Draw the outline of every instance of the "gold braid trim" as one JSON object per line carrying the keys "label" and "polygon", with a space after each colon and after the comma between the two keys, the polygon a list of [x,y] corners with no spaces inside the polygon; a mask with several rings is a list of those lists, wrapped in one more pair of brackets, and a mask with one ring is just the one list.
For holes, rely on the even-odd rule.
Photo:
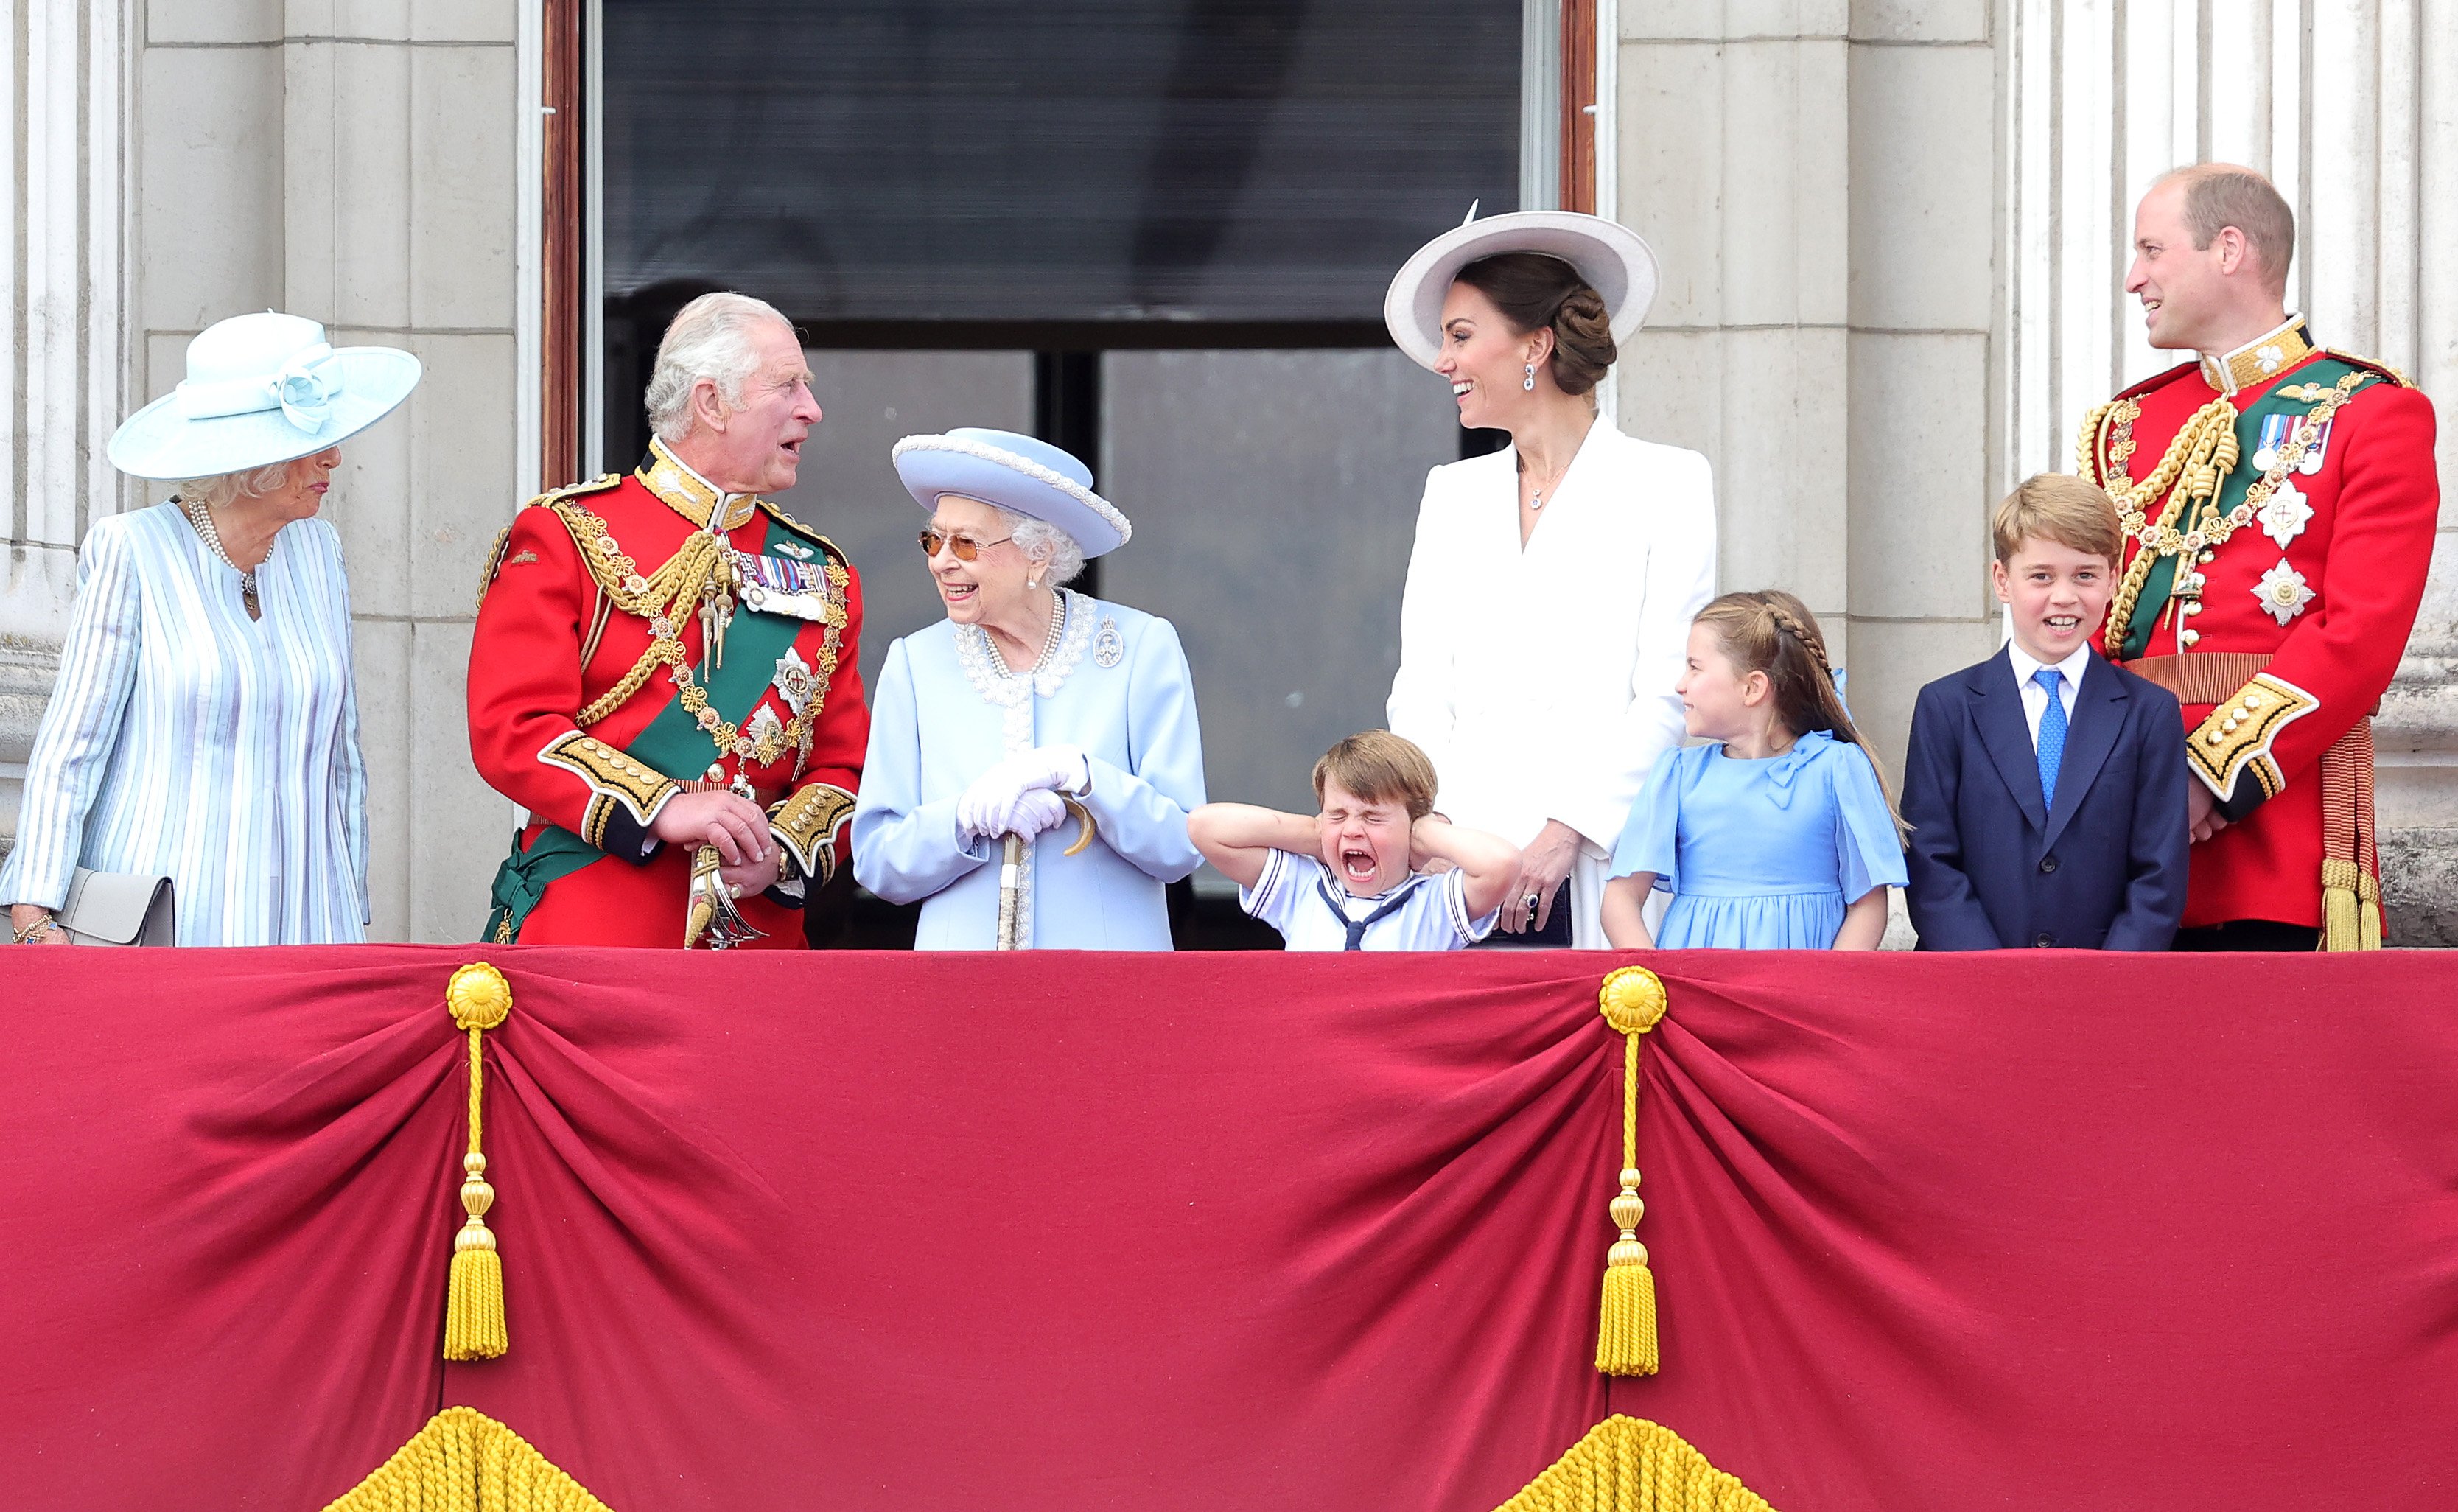
{"label": "gold braid trim", "polygon": [[680,789],[673,779],[631,756],[626,751],[573,730],[554,737],[538,755],[538,761],[573,773],[590,785],[592,796],[583,819],[582,839],[602,848],[606,828],[618,800],[644,829],[651,823],[665,801]]}
{"label": "gold braid trim", "polygon": [[834,841],[842,826],[850,817],[858,801],[853,794],[831,784],[815,782],[776,804],[769,811],[770,829],[807,879],[820,885],[828,881],[835,864]]}
{"label": "gold braid trim", "polygon": [[[576,723],[592,725],[627,703],[647,682],[659,663],[678,662],[682,648],[672,628],[700,604],[704,589],[716,581],[724,545],[706,530],[694,531],[673,556],[650,574],[642,575],[635,559],[622,551],[604,520],[577,505],[557,499],[550,502],[573,537],[594,582],[616,610],[652,622],[653,642],[621,680],[579,715]],[[661,625],[667,633],[653,633]]]}
{"label": "gold braid trim", "polygon": [[1652,1421],[1615,1414],[1594,1428],[1575,1445],[1496,1512],[1773,1512],[1768,1503],[1733,1476],[1720,1470],[1673,1430]]}
{"label": "gold braid trim", "polygon": [[2320,699],[2265,671],[2219,704],[2187,738],[2189,768],[2219,800],[2226,801],[2241,775],[2249,766],[2267,798],[2278,795],[2285,785],[2283,774],[2269,751],[2280,732],[2295,720],[2320,709]]}
{"label": "gold braid trim", "polygon": [[470,1407],[455,1406],[439,1413],[359,1485],[328,1504],[324,1512],[612,1512],[607,1506],[508,1426]]}
{"label": "gold braid trim", "polygon": [[[2125,466],[2135,448],[2131,428],[2140,410],[2133,400],[2120,400],[2093,415],[2108,424],[2110,434],[2103,486],[2117,506],[2122,528],[2139,547],[2116,589],[2108,617],[2107,645],[2121,648],[2129,634],[2134,610],[2153,567],[2162,554],[2145,538],[2146,532],[2172,533],[2206,502],[2216,500],[2223,481],[2239,460],[2235,407],[2224,398],[2214,400],[2189,417],[2150,476],[2136,486],[2126,481]],[[2154,521],[2149,512],[2164,497],[2167,503]]]}

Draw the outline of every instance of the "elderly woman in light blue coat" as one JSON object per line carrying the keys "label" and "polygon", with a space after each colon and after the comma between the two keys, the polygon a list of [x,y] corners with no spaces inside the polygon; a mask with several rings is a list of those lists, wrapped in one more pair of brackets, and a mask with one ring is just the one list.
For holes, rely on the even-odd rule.
{"label": "elderly woman in light blue coat", "polygon": [[[1187,813],[1205,801],[1199,734],[1187,663],[1168,621],[1064,588],[1085,561],[1126,543],[1128,519],[1091,488],[1091,472],[1067,451],[1012,432],[962,427],[944,436],[906,437],[894,450],[899,474],[930,519],[920,539],[948,617],[890,646],[872,701],[872,730],[853,830],[854,872],[866,888],[894,902],[923,901],[917,948],[990,949],[998,940],[1004,836],[1024,839],[1017,942],[1028,948],[1171,949],[1164,885],[1191,874],[1201,859],[1187,836]],[[1068,798],[1087,814],[1095,833],[1080,854],[1066,854],[1081,835]]]}
{"label": "elderly woman in light blue coat", "polygon": [[184,381],[124,423],[108,448],[114,465],[135,478],[178,482],[164,503],[94,521],[79,555],[79,589],[54,688],[28,761],[16,847],[0,869],[0,893],[19,942],[66,943],[56,918],[79,870],[171,879],[178,944],[329,943],[362,941],[368,917],[366,789],[353,681],[349,597],[337,531],[318,515],[344,443],[395,409],[420,380],[418,360],[393,347],[331,347],[317,321],[262,311],[219,321],[190,342]]}

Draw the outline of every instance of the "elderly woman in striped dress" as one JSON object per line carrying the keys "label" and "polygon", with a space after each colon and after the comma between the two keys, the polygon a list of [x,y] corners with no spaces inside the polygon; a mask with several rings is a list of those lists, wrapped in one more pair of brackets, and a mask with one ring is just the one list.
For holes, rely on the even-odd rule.
{"label": "elderly woman in striped dress", "polygon": [[172,878],[179,944],[276,944],[362,941],[367,920],[365,781],[352,678],[349,598],[336,530],[317,516],[344,440],[392,410],[419,381],[417,359],[393,348],[331,348],[317,322],[266,311],[219,322],[190,343],[185,382],[121,425],[109,447],[114,466],[137,478],[182,480],[171,500],[94,522],[79,556],[78,592],[55,686],[28,761],[16,847],[0,869],[0,898],[10,901],[12,938],[23,943],[68,943],[54,919],[79,868]]}

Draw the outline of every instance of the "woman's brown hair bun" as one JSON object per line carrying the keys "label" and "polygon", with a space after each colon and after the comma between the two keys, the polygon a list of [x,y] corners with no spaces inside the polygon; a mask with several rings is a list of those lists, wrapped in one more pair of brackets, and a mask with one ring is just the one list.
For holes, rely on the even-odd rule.
{"label": "woman's brown hair bun", "polygon": [[1572,395],[1590,393],[1618,357],[1603,299],[1566,260],[1541,253],[1501,253],[1468,263],[1455,278],[1483,293],[1520,335],[1549,326],[1554,334],[1554,351],[1548,363],[1558,387]]}

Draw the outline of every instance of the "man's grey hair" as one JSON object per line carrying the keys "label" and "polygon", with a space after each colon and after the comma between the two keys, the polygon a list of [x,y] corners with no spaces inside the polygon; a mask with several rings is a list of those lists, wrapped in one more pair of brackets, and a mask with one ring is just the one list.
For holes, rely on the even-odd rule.
{"label": "man's grey hair", "polygon": [[766,321],[792,328],[780,312],[761,300],[732,292],[713,292],[692,300],[677,315],[663,336],[643,402],[655,436],[670,445],[682,439],[690,429],[692,393],[702,380],[713,383],[721,401],[730,407],[741,404],[744,386],[757,370],[759,360],[749,334]]}
{"label": "man's grey hair", "polygon": [[1073,537],[1056,525],[993,505],[1014,543],[1030,559],[1043,561],[1046,583],[1052,588],[1072,582],[1081,571],[1086,562],[1081,546]]}

